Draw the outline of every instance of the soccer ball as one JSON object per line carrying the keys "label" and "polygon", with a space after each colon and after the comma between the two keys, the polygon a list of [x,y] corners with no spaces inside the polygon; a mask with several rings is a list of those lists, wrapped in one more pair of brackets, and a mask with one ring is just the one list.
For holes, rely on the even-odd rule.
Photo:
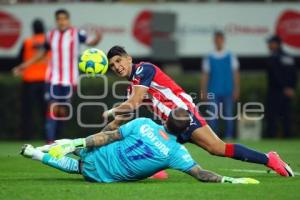
{"label": "soccer ball", "polygon": [[108,60],[104,52],[101,50],[95,48],[91,48],[84,51],[79,60],[79,69],[84,73],[91,75],[101,74],[103,75],[107,72],[108,68]]}

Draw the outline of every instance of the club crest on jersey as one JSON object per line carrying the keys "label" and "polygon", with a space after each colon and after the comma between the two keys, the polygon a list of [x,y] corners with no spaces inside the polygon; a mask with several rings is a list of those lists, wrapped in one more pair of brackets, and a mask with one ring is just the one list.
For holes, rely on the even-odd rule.
{"label": "club crest on jersey", "polygon": [[136,74],[135,72],[136,75],[140,74],[143,70],[143,67],[141,66],[136,69]]}

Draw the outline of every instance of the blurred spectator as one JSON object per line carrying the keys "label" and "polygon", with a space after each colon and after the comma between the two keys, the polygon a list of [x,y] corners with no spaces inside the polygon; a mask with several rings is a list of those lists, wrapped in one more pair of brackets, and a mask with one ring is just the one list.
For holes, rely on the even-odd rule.
{"label": "blurred spectator", "polygon": [[285,138],[292,136],[291,127],[291,101],[295,96],[295,92],[297,81],[297,70],[295,64],[294,58],[289,55],[282,49],[281,40],[278,36],[272,36],[267,41],[269,50],[271,54],[268,60],[267,66],[268,74],[268,91],[267,95],[266,116],[267,122],[266,137],[272,137],[276,136],[277,124],[279,119],[282,123]]}
{"label": "blurred spectator", "polygon": [[[45,103],[44,99],[45,81],[45,76],[47,64],[46,58],[27,67],[21,74],[23,82],[22,82],[21,105],[21,130],[22,132],[21,139],[31,139],[34,130],[33,128],[36,123],[32,120],[34,119],[33,114],[36,109],[39,114],[39,118],[43,121],[45,118]],[[38,51],[42,48],[45,42],[44,26],[42,21],[38,19],[33,21],[32,26],[33,35],[25,39],[19,55],[20,62],[25,62],[29,60],[36,55]]]}
{"label": "blurred spectator", "polygon": [[49,143],[53,142],[62,131],[63,125],[63,121],[67,118],[70,113],[69,108],[72,95],[75,90],[79,76],[78,67],[78,57],[80,44],[85,44],[89,46],[96,46],[101,39],[101,34],[99,31],[95,31],[95,37],[89,37],[84,30],[80,30],[71,25],[70,14],[66,9],[60,9],[55,12],[56,27],[50,31],[41,51],[35,56],[19,65],[14,68],[14,73],[18,74],[27,69],[31,65],[46,57],[48,52],[51,51],[51,58],[47,69],[46,80],[47,84],[45,96],[47,101],[46,127],[46,136]]}
{"label": "blurred spectator", "polygon": [[209,124],[215,132],[218,132],[218,119],[220,116],[223,117],[226,124],[225,135],[223,136],[227,139],[233,138],[234,130],[233,109],[234,111],[234,101],[239,99],[239,63],[237,59],[234,54],[224,48],[225,46],[225,37],[223,32],[218,31],[214,33],[214,40],[215,50],[208,55],[203,61],[202,69],[201,88],[202,89],[201,93],[203,97],[209,101],[212,105],[209,106],[209,111],[217,115],[212,117],[215,119],[207,120]]}

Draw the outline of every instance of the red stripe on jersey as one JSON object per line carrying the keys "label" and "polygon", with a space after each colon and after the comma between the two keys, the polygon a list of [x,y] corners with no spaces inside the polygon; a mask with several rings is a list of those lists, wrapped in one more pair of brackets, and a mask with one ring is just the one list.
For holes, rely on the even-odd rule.
{"label": "red stripe on jersey", "polygon": [[[52,78],[53,74],[53,59],[50,59],[49,64],[50,64],[49,69],[48,69],[50,73],[49,72],[49,77],[47,77],[47,81],[50,82]],[[48,43],[49,43],[51,49],[51,46],[55,30],[54,30],[52,31],[51,31],[49,35],[49,39]]]}
{"label": "red stripe on jersey", "polygon": [[73,71],[75,70],[74,67],[75,69],[74,64],[74,37],[75,39],[74,34],[75,32],[73,27],[71,30],[71,40],[69,49],[70,53],[69,57],[70,63],[68,64],[70,64],[69,68],[70,78],[70,82],[73,86],[74,85],[73,80],[73,73],[74,73]]}
{"label": "red stripe on jersey", "polygon": [[155,98],[161,103],[172,110],[173,109],[175,109],[177,107],[175,103],[171,100],[169,99],[162,93],[158,90],[152,87],[150,89],[149,87],[148,93]]}
{"label": "red stripe on jersey", "polygon": [[162,112],[161,112],[159,108],[153,105],[150,107],[150,108],[153,113],[158,116],[163,120],[166,121],[168,118],[168,116]]}
{"label": "red stripe on jersey", "polygon": [[59,84],[61,84],[63,79],[63,46],[62,48],[63,44],[63,40],[64,32],[59,32],[60,36],[59,34],[58,48],[58,52],[59,68]]}
{"label": "red stripe on jersey", "polygon": [[183,100],[184,102],[188,107],[190,112],[192,112],[193,115],[198,119],[202,126],[205,126],[207,123],[205,119],[200,115],[198,110],[196,106],[187,99],[181,95],[179,95],[179,98]]}
{"label": "red stripe on jersey", "polygon": [[166,87],[164,88],[168,88],[177,96],[184,91],[180,86],[176,84],[174,80],[173,80],[163,72],[156,66],[154,65],[156,72],[155,76],[154,77],[153,81],[160,85]]}

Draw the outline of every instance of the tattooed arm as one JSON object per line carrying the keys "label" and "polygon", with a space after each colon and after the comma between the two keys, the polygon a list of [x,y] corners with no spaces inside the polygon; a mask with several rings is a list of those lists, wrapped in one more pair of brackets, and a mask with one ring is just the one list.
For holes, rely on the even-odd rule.
{"label": "tattooed arm", "polygon": [[108,144],[121,139],[121,136],[118,129],[111,131],[105,131],[89,136],[86,138],[85,139],[85,144],[84,146],[88,148],[93,147],[100,147]]}
{"label": "tattooed arm", "polygon": [[72,139],[68,139],[56,140],[55,143],[57,144],[50,148],[48,153],[52,156],[58,158],[60,158],[65,155],[69,153],[75,152],[77,148],[85,148],[100,147],[109,144],[122,138],[121,134],[119,133],[119,129],[115,129],[117,130],[109,131],[103,131],[87,137],[88,138],[79,138],[71,140]]}
{"label": "tattooed arm", "polygon": [[202,169],[201,169],[199,165],[198,165],[194,167],[187,173],[192,176],[198,180],[202,182],[208,182],[217,183],[221,183],[223,178],[223,176],[221,176],[213,172]]}

